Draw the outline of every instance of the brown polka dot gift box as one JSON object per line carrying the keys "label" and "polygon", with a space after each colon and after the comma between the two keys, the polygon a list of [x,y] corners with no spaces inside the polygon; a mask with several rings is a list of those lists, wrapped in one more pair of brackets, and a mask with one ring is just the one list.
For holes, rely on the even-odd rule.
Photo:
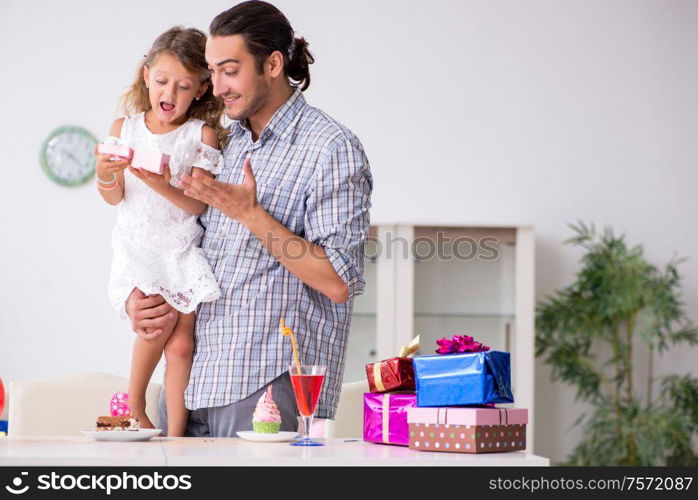
{"label": "brown polka dot gift box", "polygon": [[416,450],[468,453],[481,453],[504,452],[522,450],[526,449],[526,430],[528,419],[528,409],[498,408],[437,408],[409,408],[407,417],[409,428],[409,447]]}

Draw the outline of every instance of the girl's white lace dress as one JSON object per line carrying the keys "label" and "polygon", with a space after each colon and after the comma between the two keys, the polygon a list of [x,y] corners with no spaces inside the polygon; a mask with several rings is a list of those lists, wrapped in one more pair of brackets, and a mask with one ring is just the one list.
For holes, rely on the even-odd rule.
{"label": "girl's white lace dress", "polygon": [[[122,318],[126,320],[125,301],[135,286],[146,294],[159,294],[178,311],[185,313],[195,311],[198,303],[217,300],[221,292],[204,253],[199,246],[203,232],[196,215],[192,215],[181,209],[156,192],[126,169],[124,173],[125,184],[124,197],[118,206],[116,226],[112,236],[113,259],[109,284],[109,297],[114,307]],[[170,133],[154,134],[146,127],[143,112],[124,119],[120,138],[108,137],[107,142],[150,151],[157,151],[170,155],[171,184],[178,188],[182,174],[190,174],[193,166],[219,174],[223,164],[221,152],[201,142],[203,120],[191,119]]]}

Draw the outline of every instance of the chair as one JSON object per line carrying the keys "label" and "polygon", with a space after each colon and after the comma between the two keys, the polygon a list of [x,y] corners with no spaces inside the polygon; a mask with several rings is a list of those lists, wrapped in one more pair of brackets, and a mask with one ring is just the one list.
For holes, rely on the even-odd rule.
{"label": "chair", "polygon": [[361,438],[363,435],[363,394],[369,390],[367,380],[355,382],[343,384],[339,399],[338,407],[334,421],[328,419],[325,431],[325,436],[329,438]]}
{"label": "chair", "polygon": [[[109,400],[114,393],[128,390],[128,379],[102,373],[82,372],[41,379],[10,382],[9,390],[8,435],[12,437],[18,436],[79,435],[82,429],[94,429],[97,416],[109,415]],[[152,422],[157,422],[157,403],[161,388],[160,384],[150,383],[146,393],[147,413]]]}

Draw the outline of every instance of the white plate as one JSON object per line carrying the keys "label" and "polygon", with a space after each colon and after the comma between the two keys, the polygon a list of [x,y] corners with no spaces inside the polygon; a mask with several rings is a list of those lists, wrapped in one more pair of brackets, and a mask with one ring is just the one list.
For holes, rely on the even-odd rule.
{"label": "white plate", "polygon": [[140,429],[136,431],[133,430],[129,431],[107,431],[85,430],[80,431],[85,435],[89,436],[98,441],[130,442],[131,441],[145,441],[150,439],[155,436],[159,435],[162,431],[161,429]]}
{"label": "white plate", "polygon": [[290,441],[298,436],[298,432],[282,431],[273,434],[263,433],[257,433],[253,431],[238,431],[237,434],[240,438],[250,441],[263,442],[277,442]]}

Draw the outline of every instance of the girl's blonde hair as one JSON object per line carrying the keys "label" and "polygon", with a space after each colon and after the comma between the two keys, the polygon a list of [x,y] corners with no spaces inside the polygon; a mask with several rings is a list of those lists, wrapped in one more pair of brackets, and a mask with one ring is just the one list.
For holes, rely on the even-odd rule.
{"label": "girl's blonde hair", "polygon": [[202,84],[208,82],[208,87],[199,100],[193,100],[187,112],[188,117],[202,120],[215,129],[222,148],[227,138],[227,132],[221,122],[224,110],[223,102],[215,97],[205,56],[206,35],[197,29],[178,26],[170,29],[160,35],[155,41],[137,70],[134,82],[122,97],[121,108],[127,116],[137,113],[149,111],[151,107],[148,91],[143,76],[143,71],[145,67],[151,68],[162,54],[169,54],[174,57],[190,72],[199,75]]}

